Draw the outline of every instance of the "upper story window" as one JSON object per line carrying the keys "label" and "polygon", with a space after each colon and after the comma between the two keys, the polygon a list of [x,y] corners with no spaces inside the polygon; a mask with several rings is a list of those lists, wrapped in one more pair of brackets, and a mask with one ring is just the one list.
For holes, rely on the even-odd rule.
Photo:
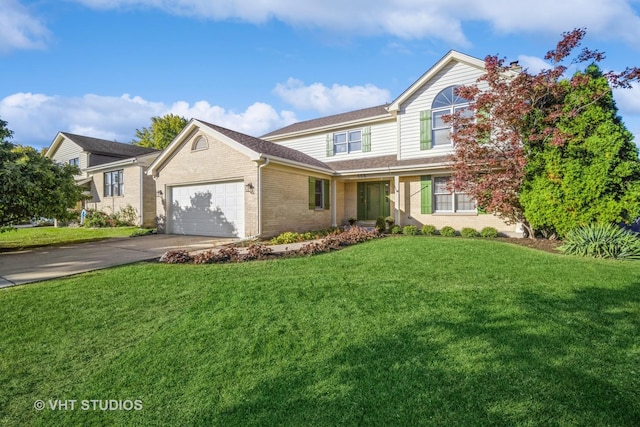
{"label": "upper story window", "polygon": [[208,143],[207,139],[203,136],[200,136],[196,138],[196,139],[193,143],[192,147],[192,151],[204,150],[208,149]]}
{"label": "upper story window", "polygon": [[335,154],[352,152],[357,151],[361,151],[362,147],[362,130],[349,130],[351,131],[339,132],[333,134],[334,144],[334,150]]}
{"label": "upper story window", "polygon": [[459,96],[455,92],[456,86],[450,86],[441,91],[435,98],[432,104],[432,142],[434,147],[450,145],[452,144],[451,138],[452,126],[444,122],[443,116],[452,114],[458,111],[466,112],[470,112],[467,100]]}
{"label": "upper story window", "polygon": [[327,145],[326,150],[326,155],[328,158],[337,154],[342,154],[354,152],[371,152],[371,126],[366,126],[360,129],[354,129],[332,133],[328,133],[326,136]]}
{"label": "upper story window", "polygon": [[79,158],[73,158],[69,160],[69,164],[73,166],[78,166],[80,165]]}
{"label": "upper story window", "polygon": [[104,197],[123,196],[124,194],[124,187],[123,170],[115,170],[117,171],[104,172]]}
{"label": "upper story window", "polygon": [[436,147],[446,147],[452,145],[451,134],[453,131],[452,125],[444,122],[443,117],[461,111],[463,115],[472,114],[472,111],[468,108],[469,102],[455,93],[458,86],[449,86],[441,91],[433,100],[431,110],[422,111],[420,116],[421,124],[421,149],[424,150]]}

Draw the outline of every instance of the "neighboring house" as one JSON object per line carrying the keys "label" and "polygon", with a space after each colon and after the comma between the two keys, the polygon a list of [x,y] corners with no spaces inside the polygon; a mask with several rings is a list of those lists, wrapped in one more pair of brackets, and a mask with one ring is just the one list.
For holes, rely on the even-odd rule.
{"label": "neighboring house", "polygon": [[242,237],[271,236],[286,231],[311,230],[346,224],[351,216],[368,225],[380,217],[393,216],[397,225],[424,225],[483,228],[491,225],[507,235],[518,235],[521,231],[492,215],[479,213],[474,200],[468,194],[448,192],[447,185],[451,173],[448,156],[452,153],[451,127],[443,122],[442,116],[466,107],[467,101],[455,96],[455,86],[474,83],[484,72],[484,61],[451,50],[392,103],[294,124],[256,138],[193,119],[153,163],[147,173],[155,177],[159,196],[157,206],[160,230],[168,233]]}
{"label": "neighboring house", "polygon": [[155,226],[156,217],[155,202],[156,193],[154,179],[145,173],[147,168],[161,152],[154,149],[63,132],[59,132],[47,151],[46,156],[59,163],[67,163],[79,166],[80,172],[76,177],[76,183],[86,188],[86,194],[91,197],[84,202],[84,208],[102,211],[109,214],[115,213],[129,205],[136,209],[139,216],[138,225]]}

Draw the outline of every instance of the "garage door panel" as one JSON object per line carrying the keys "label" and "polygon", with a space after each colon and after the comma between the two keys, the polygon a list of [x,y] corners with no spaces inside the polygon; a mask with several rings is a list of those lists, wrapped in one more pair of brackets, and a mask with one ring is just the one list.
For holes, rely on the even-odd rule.
{"label": "garage door panel", "polygon": [[244,237],[244,185],[242,181],[231,182],[174,187],[171,190],[171,208],[169,224],[169,232],[175,234],[185,234],[228,237]]}

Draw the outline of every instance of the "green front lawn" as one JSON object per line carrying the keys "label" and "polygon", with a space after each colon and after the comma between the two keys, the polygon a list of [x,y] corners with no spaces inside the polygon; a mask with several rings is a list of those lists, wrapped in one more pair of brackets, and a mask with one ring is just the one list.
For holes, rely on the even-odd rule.
{"label": "green front lawn", "polygon": [[[415,237],[381,239],[320,256],[224,265],[167,265],[144,263],[0,291],[0,425],[103,425],[336,426],[340,425],[385,426],[551,425],[640,426],[640,263],[583,259],[546,253],[497,241]],[[81,400],[141,400],[141,410],[83,410]],[[77,400],[75,411],[50,410],[49,399]],[[48,406],[40,412],[33,408],[38,398]]]}
{"label": "green front lawn", "polygon": [[66,227],[37,227],[33,228],[21,228],[0,233],[0,251],[16,250],[35,247],[76,243],[92,241],[115,237],[125,237],[129,236],[139,228],[135,227],[99,228],[88,228],[80,227],[76,228]]}

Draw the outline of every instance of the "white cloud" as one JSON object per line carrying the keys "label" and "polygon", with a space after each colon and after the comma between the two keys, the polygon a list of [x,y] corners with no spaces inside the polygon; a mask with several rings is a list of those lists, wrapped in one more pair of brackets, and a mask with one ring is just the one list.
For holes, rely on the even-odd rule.
{"label": "white cloud", "polygon": [[0,53],[5,53],[13,50],[24,49],[35,49],[44,48],[46,39],[49,37],[49,32],[39,19],[33,16],[27,8],[22,5],[16,0],[0,0]]}
{"label": "white cloud", "polygon": [[329,88],[320,82],[305,86],[304,82],[290,77],[286,83],[278,83],[272,92],[297,109],[304,110],[314,110],[323,114],[329,114],[336,113],[383,104],[390,101],[390,91],[368,84],[364,86],[349,86],[334,84]]}
{"label": "white cloud", "polygon": [[631,115],[640,116],[640,83],[633,83],[631,89],[615,89],[614,92],[616,103],[620,111],[624,115]]}
{"label": "white cloud", "polygon": [[507,0],[484,1],[470,0],[433,1],[415,0],[389,0],[382,2],[372,2],[368,0],[262,0],[232,0],[222,1],[200,0],[74,0],[79,3],[98,9],[142,7],[154,7],[173,14],[216,20],[236,19],[253,23],[263,23],[273,18],[295,27],[318,28],[335,32],[363,35],[386,34],[408,39],[436,38],[461,47],[470,43],[462,28],[465,22],[486,22],[499,33],[510,34],[527,32],[538,34],[546,32],[555,35],[575,27],[588,27],[589,33],[607,38],[624,41],[636,47],[640,36],[640,17],[630,4],[637,0],[620,0],[604,2],[600,0],[538,0],[533,7],[530,2]]}
{"label": "white cloud", "polygon": [[286,126],[296,121],[294,113],[287,111],[277,112],[272,106],[262,103],[255,103],[242,112],[229,111],[219,106],[211,105],[206,101],[199,101],[192,105],[181,100],[170,105],[160,102],[152,102],[139,97],[126,94],[119,97],[103,96],[92,94],[71,98],[29,93],[15,93],[0,100],[0,117],[8,123],[8,128],[14,131],[13,143],[38,147],[48,146],[59,130],[73,133],[123,142],[130,142],[135,136],[135,130],[151,125],[151,117],[173,113],[189,118],[195,118],[207,121],[245,133],[258,136],[278,127]]}

